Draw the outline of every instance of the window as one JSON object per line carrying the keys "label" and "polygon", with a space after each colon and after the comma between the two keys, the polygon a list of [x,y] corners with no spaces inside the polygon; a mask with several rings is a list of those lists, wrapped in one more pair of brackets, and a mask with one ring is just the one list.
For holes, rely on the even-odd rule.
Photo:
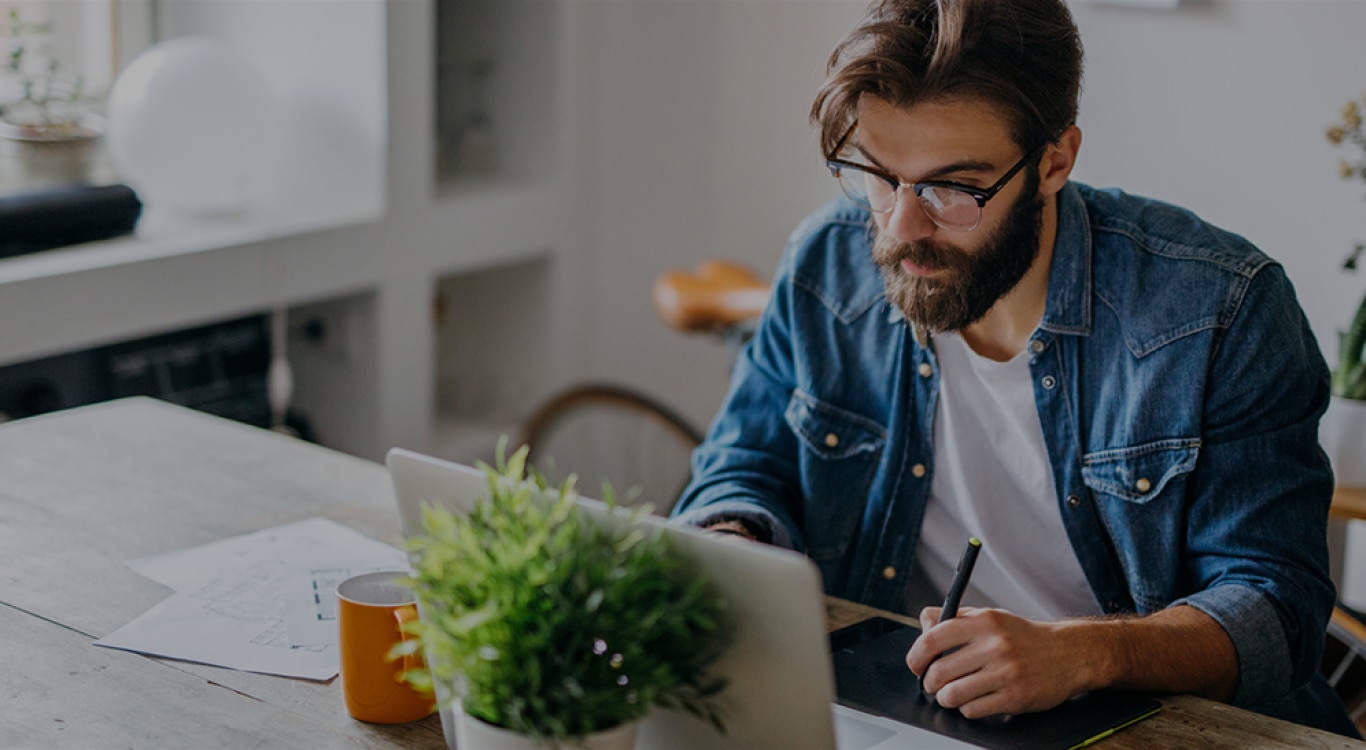
{"label": "window", "polygon": [[9,37],[9,16],[14,11],[25,24],[42,24],[40,55],[59,62],[61,74],[82,80],[82,88],[88,98],[97,102],[102,100],[120,69],[154,41],[154,0],[88,0],[57,2],[50,0],[0,0],[0,14],[4,23],[2,35]]}

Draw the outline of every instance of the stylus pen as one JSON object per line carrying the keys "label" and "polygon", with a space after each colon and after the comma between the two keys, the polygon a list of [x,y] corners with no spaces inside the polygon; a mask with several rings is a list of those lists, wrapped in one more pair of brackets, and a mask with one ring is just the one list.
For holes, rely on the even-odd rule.
{"label": "stylus pen", "polygon": [[[975,537],[970,537],[961,556],[953,578],[945,597],[938,622],[942,623],[956,617],[960,602],[970,580],[973,569],[982,545],[981,541]],[[923,676],[917,680],[924,694]]]}
{"label": "stylus pen", "polygon": [[960,602],[968,584],[982,544],[978,538],[970,537],[960,559],[950,586],[945,596],[939,621],[942,622],[956,617]]}

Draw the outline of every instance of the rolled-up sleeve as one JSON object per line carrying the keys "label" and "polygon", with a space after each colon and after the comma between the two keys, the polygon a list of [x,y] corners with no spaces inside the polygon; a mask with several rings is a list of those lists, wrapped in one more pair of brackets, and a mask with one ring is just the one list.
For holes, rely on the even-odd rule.
{"label": "rolled-up sleeve", "polygon": [[1234,704],[1245,706],[1257,705],[1283,697],[1293,678],[1287,638],[1276,608],[1266,596],[1248,586],[1228,585],[1210,589],[1177,601],[1174,605],[1190,605],[1210,616],[1225,630],[1234,644],[1238,655],[1239,685],[1234,698]]}

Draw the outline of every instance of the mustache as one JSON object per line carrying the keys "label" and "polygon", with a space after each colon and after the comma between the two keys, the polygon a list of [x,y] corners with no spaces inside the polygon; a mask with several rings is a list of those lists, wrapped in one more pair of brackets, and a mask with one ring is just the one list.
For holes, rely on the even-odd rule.
{"label": "mustache", "polygon": [[914,265],[937,268],[962,269],[972,265],[971,258],[961,250],[939,243],[924,241],[907,243],[895,239],[884,233],[879,233],[874,242],[873,253],[874,260],[880,265],[886,267],[896,267],[903,261],[909,261]]}

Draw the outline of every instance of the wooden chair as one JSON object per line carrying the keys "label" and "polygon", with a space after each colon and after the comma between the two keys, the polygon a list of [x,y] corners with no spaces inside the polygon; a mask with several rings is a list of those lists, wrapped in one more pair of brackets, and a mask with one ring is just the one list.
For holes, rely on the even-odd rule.
{"label": "wooden chair", "polygon": [[[1320,670],[1343,701],[1352,720],[1361,732],[1366,736],[1366,615],[1340,603],[1334,610],[1327,630],[1323,659]],[[1330,520],[1338,524],[1353,520],[1366,520],[1366,489],[1352,488],[1339,488],[1335,491],[1330,513]]]}

